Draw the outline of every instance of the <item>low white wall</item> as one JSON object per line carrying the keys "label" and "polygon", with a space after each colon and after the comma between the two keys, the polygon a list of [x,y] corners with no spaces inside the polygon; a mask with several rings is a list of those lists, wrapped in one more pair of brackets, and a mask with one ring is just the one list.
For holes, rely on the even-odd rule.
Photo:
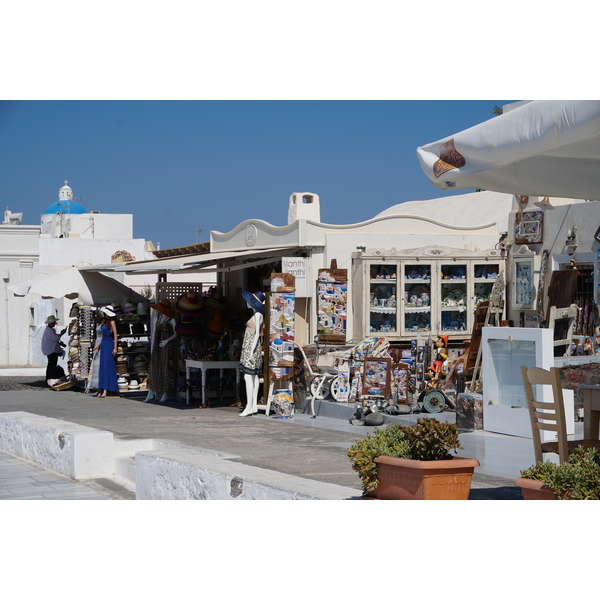
{"label": "low white wall", "polygon": [[336,500],[352,499],[360,496],[360,492],[351,488],[324,483],[233,462],[222,457],[185,450],[163,450],[137,453],[135,460],[136,486],[136,499],[141,500]]}
{"label": "low white wall", "polygon": [[[340,500],[357,498],[361,493],[351,488],[315,481],[242,464],[231,460],[238,457],[151,439],[114,440],[112,433],[60,420],[19,411],[0,414],[0,450],[72,479],[107,478],[115,475],[119,458],[135,456],[134,471],[136,499],[202,500]],[[129,466],[125,465],[119,475],[130,477]]]}
{"label": "low white wall", "polygon": [[20,411],[0,414],[0,449],[49,470],[72,479],[82,479],[106,477],[112,474],[114,462],[112,452],[113,434],[73,423]]}

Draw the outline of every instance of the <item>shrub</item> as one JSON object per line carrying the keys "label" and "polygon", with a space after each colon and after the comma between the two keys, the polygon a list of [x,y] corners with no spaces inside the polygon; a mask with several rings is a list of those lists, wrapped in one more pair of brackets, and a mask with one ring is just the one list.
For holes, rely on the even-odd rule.
{"label": "shrub", "polygon": [[600,500],[600,456],[595,448],[586,449],[582,446],[578,446],[569,457],[566,463],[557,465],[548,461],[529,468],[521,472],[521,477],[523,478],[541,481],[553,490],[556,499],[566,500],[570,499],[575,500]]}
{"label": "shrub", "polygon": [[404,427],[395,423],[389,423],[383,430],[375,429],[373,435],[369,434],[364,438],[356,442],[348,449],[348,456],[351,461],[353,470],[357,471],[362,483],[364,493],[373,491],[378,486],[377,473],[377,466],[374,460],[379,456],[386,456],[418,460],[442,460],[451,458],[449,451],[462,448],[458,440],[458,431],[455,425],[448,423],[442,423],[433,418],[417,419],[417,424]]}

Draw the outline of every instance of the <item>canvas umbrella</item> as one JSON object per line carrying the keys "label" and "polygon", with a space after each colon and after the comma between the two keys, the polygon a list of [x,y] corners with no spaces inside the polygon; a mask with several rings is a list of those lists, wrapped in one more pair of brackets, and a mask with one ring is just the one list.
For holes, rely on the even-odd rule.
{"label": "canvas umbrella", "polygon": [[600,101],[530,101],[516,104],[515,109],[508,105],[504,113],[485,122],[417,149],[417,155],[423,170],[433,184],[440,189],[482,189],[519,195],[600,200]]}
{"label": "canvas umbrella", "polygon": [[97,272],[80,271],[76,266],[67,269],[14,284],[9,285],[8,289],[13,292],[15,296],[24,296],[29,293],[39,295],[45,298],[56,298],[65,297],[69,299],[77,298],[81,304],[98,305],[104,305],[113,303],[122,304],[128,300],[137,303],[148,300],[127,286],[109,277]]}

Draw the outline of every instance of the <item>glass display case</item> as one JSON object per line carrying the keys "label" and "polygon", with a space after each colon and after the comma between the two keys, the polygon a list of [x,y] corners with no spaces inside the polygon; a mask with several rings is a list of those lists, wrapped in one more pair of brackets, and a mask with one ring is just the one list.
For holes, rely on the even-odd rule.
{"label": "glass display case", "polygon": [[453,331],[467,331],[467,264],[442,264],[440,271],[440,278],[441,331],[445,333]]}
{"label": "glass display case", "polygon": [[533,308],[534,296],[534,256],[530,257],[523,257],[515,258],[514,265],[514,271],[515,275],[514,280],[514,308],[529,309]]}
{"label": "glass display case", "polygon": [[416,264],[410,263],[404,265],[404,286],[403,319],[405,332],[418,331],[431,331],[431,264]]}
{"label": "glass display case", "polygon": [[464,338],[471,334],[474,315],[477,303],[491,296],[494,283],[503,269],[501,260],[489,261],[485,256],[457,259],[446,257],[404,258],[388,256],[381,258],[366,259],[355,272],[359,276],[354,285],[354,294],[362,299],[355,301],[361,309],[355,320],[355,332],[364,337],[375,335],[405,339],[413,339],[418,333],[435,335],[440,334]]}
{"label": "glass display case", "polygon": [[474,299],[476,303],[490,299],[494,283],[499,275],[499,265],[486,263],[474,263],[473,280],[473,291]]}
{"label": "glass display case", "polygon": [[397,269],[395,264],[372,264],[369,268],[369,332],[376,333],[384,332],[389,333],[397,331]]}

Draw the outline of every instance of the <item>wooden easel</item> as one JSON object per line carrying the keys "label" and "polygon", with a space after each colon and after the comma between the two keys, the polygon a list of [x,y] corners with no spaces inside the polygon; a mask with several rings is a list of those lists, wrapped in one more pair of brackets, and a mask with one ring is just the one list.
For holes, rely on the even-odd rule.
{"label": "wooden easel", "polygon": [[482,388],[481,371],[482,345],[481,347],[482,327],[495,326],[500,326],[500,321],[504,307],[503,295],[504,283],[503,273],[500,273],[494,283],[490,297],[491,300],[480,302],[477,307],[467,362],[465,372],[468,373],[470,368],[470,362],[474,356],[476,356],[471,379],[467,387],[469,392],[480,393]]}

